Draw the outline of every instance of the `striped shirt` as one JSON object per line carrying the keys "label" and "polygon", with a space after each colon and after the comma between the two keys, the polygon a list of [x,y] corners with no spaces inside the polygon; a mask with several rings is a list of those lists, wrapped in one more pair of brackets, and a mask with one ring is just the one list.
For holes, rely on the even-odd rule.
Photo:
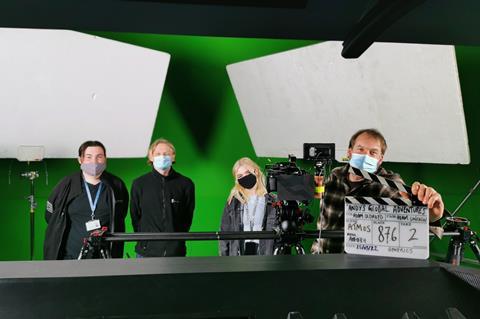
{"label": "striped shirt", "polygon": [[[344,202],[345,196],[383,197],[392,198],[397,198],[401,197],[400,192],[395,189],[370,180],[364,179],[358,182],[352,182],[348,179],[349,175],[349,164],[333,169],[330,175],[325,182],[325,191],[323,195],[321,215],[322,217],[317,220],[317,229],[328,230],[344,230]],[[319,241],[314,242],[311,249],[311,253],[342,253],[344,248],[344,239],[322,239]],[[381,166],[374,174],[403,183],[400,175],[384,169]]]}

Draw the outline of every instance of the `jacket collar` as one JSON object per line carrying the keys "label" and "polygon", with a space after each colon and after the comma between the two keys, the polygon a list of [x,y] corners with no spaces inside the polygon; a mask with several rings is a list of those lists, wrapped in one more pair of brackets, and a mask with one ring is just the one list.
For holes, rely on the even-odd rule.
{"label": "jacket collar", "polygon": [[[79,194],[83,192],[84,186],[84,182],[83,175],[81,170],[80,170],[76,173],[75,173],[72,185],[72,187],[71,191],[74,196]],[[111,182],[110,175],[107,171],[104,171],[100,177],[101,182],[107,187],[111,188],[112,184]]]}
{"label": "jacket collar", "polygon": [[178,174],[173,168],[172,166],[170,169],[169,175],[165,176],[161,174],[154,168],[152,168],[152,174],[157,178],[168,180],[174,179]]}

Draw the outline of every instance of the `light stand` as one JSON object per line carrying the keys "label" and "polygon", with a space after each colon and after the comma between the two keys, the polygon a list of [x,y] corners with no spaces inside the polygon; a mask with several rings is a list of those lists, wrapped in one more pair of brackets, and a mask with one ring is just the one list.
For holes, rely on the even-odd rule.
{"label": "light stand", "polygon": [[39,173],[36,171],[29,171],[21,174],[21,176],[29,180],[30,182],[30,195],[26,197],[26,198],[30,204],[29,214],[30,216],[30,260],[33,260],[34,252],[35,225],[35,210],[37,206],[37,203],[35,199],[34,180],[39,177]]}
{"label": "light stand", "polygon": [[[34,180],[39,177],[38,171],[30,170],[21,174],[21,176],[30,181],[30,195],[26,197],[30,205],[29,211],[30,219],[30,260],[33,260],[34,254],[35,228],[35,211],[37,204],[35,197]],[[41,145],[19,145],[17,151],[17,160],[21,162],[27,162],[28,169],[30,169],[30,162],[38,162],[43,160],[45,153],[45,147]],[[48,176],[46,171],[45,169],[46,176]]]}

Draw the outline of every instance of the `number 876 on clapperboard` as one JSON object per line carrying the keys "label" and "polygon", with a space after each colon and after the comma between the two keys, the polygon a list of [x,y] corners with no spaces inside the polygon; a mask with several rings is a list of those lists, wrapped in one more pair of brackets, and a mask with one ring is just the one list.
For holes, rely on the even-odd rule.
{"label": "number 876 on clapperboard", "polygon": [[401,198],[396,199],[386,198],[358,197],[346,196],[345,201],[345,252],[352,254],[370,255],[422,259],[427,259],[429,255],[429,211],[427,206],[414,206],[410,200]]}

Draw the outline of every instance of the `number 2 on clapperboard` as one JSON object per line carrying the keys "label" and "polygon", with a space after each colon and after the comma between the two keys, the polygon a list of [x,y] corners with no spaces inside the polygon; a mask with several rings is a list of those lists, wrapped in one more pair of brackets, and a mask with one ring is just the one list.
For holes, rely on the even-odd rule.
{"label": "number 2 on clapperboard", "polygon": [[412,232],[411,236],[408,241],[418,240],[419,239],[415,237],[416,232],[416,228],[410,228],[411,233]]}

